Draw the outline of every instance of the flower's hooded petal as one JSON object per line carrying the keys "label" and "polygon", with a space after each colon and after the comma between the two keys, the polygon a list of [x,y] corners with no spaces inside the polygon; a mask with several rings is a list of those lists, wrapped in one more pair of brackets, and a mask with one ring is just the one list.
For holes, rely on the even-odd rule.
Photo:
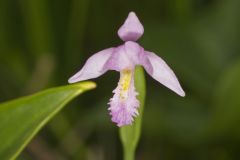
{"label": "flower's hooded petal", "polygon": [[177,78],[174,73],[171,69],[165,62],[165,61],[155,54],[151,52],[145,51],[145,53],[149,60],[152,66],[153,70],[151,71],[147,65],[144,65],[144,67],[148,74],[152,76],[153,78],[167,87],[175,92],[181,96],[185,96],[185,93],[181,87],[181,86]]}
{"label": "flower's hooded petal", "polygon": [[82,69],[73,76],[67,81],[70,83],[74,83],[80,81],[81,81],[98,77],[105,73],[107,70],[103,68],[105,64],[110,57],[114,50],[114,48],[109,48],[104,50],[103,50],[95,54],[88,59]]}
{"label": "flower's hooded petal", "polygon": [[118,33],[119,37],[124,41],[136,41],[143,35],[144,31],[144,30],[143,26],[134,12],[130,12],[128,16],[123,25],[119,28]]}
{"label": "flower's hooded petal", "polygon": [[[115,49],[111,57],[109,58],[104,67],[105,68],[109,70],[115,70],[120,72],[120,71],[125,69],[129,69],[133,70],[134,69],[136,65],[141,65],[143,60],[145,56],[144,49],[138,44],[136,42],[128,41],[129,42],[125,42],[124,44],[117,47]],[[145,59],[146,61],[146,58]]]}
{"label": "flower's hooded petal", "polygon": [[113,92],[114,94],[113,98],[111,98],[109,104],[110,106],[108,110],[110,110],[110,114],[112,117],[112,121],[116,123],[119,127],[132,124],[134,117],[135,117],[139,114],[137,110],[139,106],[139,102],[136,97],[138,94],[135,90],[134,84],[134,80],[133,76],[134,72],[132,71],[122,71],[120,74],[120,80],[117,87]]}
{"label": "flower's hooded petal", "polygon": [[134,67],[132,61],[131,61],[126,53],[126,51],[124,45],[121,45],[115,48],[113,53],[109,59],[107,61],[104,66],[104,70],[114,70],[120,72],[120,71],[125,69],[128,68],[132,68]]}
{"label": "flower's hooded petal", "polygon": [[140,63],[140,59],[142,54],[144,54],[144,50],[138,43],[131,41],[127,41],[126,43],[125,41],[124,47],[125,53],[128,57],[134,66],[137,65],[141,64]]}

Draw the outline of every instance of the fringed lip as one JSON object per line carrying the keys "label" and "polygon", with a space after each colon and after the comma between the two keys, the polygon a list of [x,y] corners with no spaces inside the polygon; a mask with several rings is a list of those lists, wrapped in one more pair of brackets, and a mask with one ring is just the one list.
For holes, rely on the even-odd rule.
{"label": "fringed lip", "polygon": [[107,109],[110,111],[110,115],[112,116],[111,120],[116,123],[119,127],[126,125],[130,125],[133,123],[134,119],[138,114],[137,110],[140,104],[136,96],[139,94],[135,91],[134,80],[134,70],[124,70],[120,72],[120,80],[119,80],[117,88],[113,91],[114,94],[109,103],[110,107]]}

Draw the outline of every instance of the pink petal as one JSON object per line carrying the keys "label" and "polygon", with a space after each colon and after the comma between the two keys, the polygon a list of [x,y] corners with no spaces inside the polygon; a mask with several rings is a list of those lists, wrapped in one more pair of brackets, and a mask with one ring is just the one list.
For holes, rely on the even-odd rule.
{"label": "pink petal", "polygon": [[106,72],[108,70],[103,69],[104,66],[107,61],[113,52],[114,48],[109,48],[104,50],[103,50],[91,56],[87,61],[81,70],[78,72],[67,81],[70,83],[74,83],[80,81],[81,81],[98,77]]}
{"label": "pink petal", "polygon": [[143,35],[144,31],[144,30],[143,26],[134,12],[130,12],[127,18],[124,23],[120,28],[118,31],[118,34],[120,38],[124,41],[136,41]]}
{"label": "pink petal", "polygon": [[135,91],[134,82],[134,78],[133,80],[134,75],[132,75],[128,90],[127,91],[123,93],[124,87],[123,89],[124,86],[121,79],[123,77],[123,73],[121,71],[120,75],[121,74],[120,80],[117,87],[113,92],[114,94],[113,98],[111,98],[109,103],[110,105],[109,109],[110,111],[110,115],[112,116],[111,120],[116,123],[120,127],[125,125],[129,125],[133,123],[134,119],[138,114],[138,112],[137,110],[139,106],[139,102],[136,97],[139,94]]}
{"label": "pink petal", "polygon": [[104,67],[105,68],[109,70],[113,70],[120,71],[126,69],[134,69],[136,65],[143,65],[141,64],[146,63],[150,64],[149,66],[151,67],[151,65],[145,54],[144,49],[137,43],[132,41],[128,41],[124,43],[124,44],[117,47],[115,49],[111,57],[109,58]]}
{"label": "pink petal", "polygon": [[144,54],[144,50],[138,43],[131,41],[127,41],[126,43],[125,41],[124,47],[125,53],[132,62],[135,66],[136,65],[140,64],[140,59],[142,54]]}
{"label": "pink petal", "polygon": [[149,60],[152,66],[153,70],[148,69],[149,67],[148,65],[144,65],[144,67],[148,74],[152,76],[153,78],[167,87],[175,92],[181,96],[185,96],[185,93],[181,87],[181,86],[177,78],[174,73],[171,69],[165,62],[165,61],[155,54],[151,52],[145,51],[145,53]]}
{"label": "pink petal", "polygon": [[122,45],[117,47],[116,47],[113,53],[109,59],[107,61],[104,67],[104,69],[108,70],[112,70],[119,71],[119,72],[124,69],[128,68],[132,68],[133,66],[133,64],[131,60],[129,59],[127,54],[126,53],[124,45]]}

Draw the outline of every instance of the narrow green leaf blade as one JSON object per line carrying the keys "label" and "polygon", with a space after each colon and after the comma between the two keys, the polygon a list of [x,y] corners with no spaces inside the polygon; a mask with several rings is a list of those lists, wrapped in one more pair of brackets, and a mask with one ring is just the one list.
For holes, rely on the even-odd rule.
{"label": "narrow green leaf blade", "polygon": [[140,101],[139,115],[136,118],[133,125],[125,126],[120,128],[120,137],[122,142],[124,154],[124,159],[127,160],[133,160],[134,158],[135,151],[141,134],[141,124],[143,115],[145,98],[145,92],[146,88],[145,83],[144,71],[142,67],[138,66],[137,68],[136,66],[135,77],[135,85],[136,89],[139,94],[138,96],[138,100]]}
{"label": "narrow green leaf blade", "polygon": [[0,159],[3,160],[15,159],[18,155],[24,148],[38,131],[58,112],[71,100],[78,95],[88,90],[95,88],[95,83],[91,82],[84,82],[75,84],[63,86],[50,89],[28,96],[7,102],[0,104],[0,139],[1,143],[0,148]]}

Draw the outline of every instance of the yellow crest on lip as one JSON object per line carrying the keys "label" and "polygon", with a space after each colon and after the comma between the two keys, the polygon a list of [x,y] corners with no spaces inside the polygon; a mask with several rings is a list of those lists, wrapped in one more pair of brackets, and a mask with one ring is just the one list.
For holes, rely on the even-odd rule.
{"label": "yellow crest on lip", "polygon": [[128,69],[121,71],[120,78],[120,83],[119,81],[120,86],[119,91],[120,89],[120,94],[119,94],[121,99],[124,100],[128,97],[128,92],[130,85],[132,77],[132,71]]}

